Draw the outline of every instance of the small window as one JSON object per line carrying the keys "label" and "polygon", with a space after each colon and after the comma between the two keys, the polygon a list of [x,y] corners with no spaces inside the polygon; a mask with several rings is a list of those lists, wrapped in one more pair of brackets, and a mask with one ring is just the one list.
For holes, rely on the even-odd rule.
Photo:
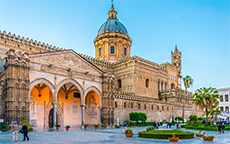
{"label": "small window", "polygon": [[176,56],[174,56],[174,59],[176,59]]}
{"label": "small window", "polygon": [[117,108],[117,102],[115,102],[115,108]]}
{"label": "small window", "polygon": [[126,108],[126,101],[124,104],[124,108]]}
{"label": "small window", "polygon": [[146,111],[146,105],[145,103],[144,108]]}
{"label": "small window", "polygon": [[225,102],[226,102],[230,101],[228,99],[228,95],[225,95]]}
{"label": "small window", "polygon": [[121,82],[120,78],[117,82],[117,87],[120,88],[121,88]]}
{"label": "small window", "polygon": [[220,107],[220,110],[223,111],[223,107]]}
{"label": "small window", "polygon": [[164,106],[162,106],[162,111],[164,111]]}
{"label": "small window", "polygon": [[157,106],[157,110],[159,110],[159,106]]}
{"label": "small window", "polygon": [[153,104],[151,107],[152,111],[153,109]]}
{"label": "small window", "polygon": [[133,109],[133,103],[131,103],[131,109]]}
{"label": "small window", "polygon": [[110,54],[115,54],[115,50],[114,46],[111,46],[110,49]]}
{"label": "small window", "polygon": [[165,97],[165,102],[167,102],[167,97]]}
{"label": "small window", "polygon": [[167,111],[169,111],[169,107],[167,107]]}
{"label": "small window", "polygon": [[149,79],[146,79],[146,86],[148,89],[149,85]]}
{"label": "small window", "polygon": [[80,93],[75,92],[74,94],[74,98],[80,98]]}
{"label": "small window", "polygon": [[223,102],[223,95],[220,95],[220,102]]}
{"label": "small window", "polygon": [[140,109],[140,104],[138,104],[138,109]]}
{"label": "small window", "polygon": [[101,48],[99,48],[99,56],[101,56]]}
{"label": "small window", "polygon": [[171,89],[174,89],[175,87],[174,83],[171,84]]}
{"label": "small window", "polygon": [[113,19],[113,15],[112,13],[112,17]]}
{"label": "small window", "polygon": [[126,56],[126,48],[124,48],[124,56]]}

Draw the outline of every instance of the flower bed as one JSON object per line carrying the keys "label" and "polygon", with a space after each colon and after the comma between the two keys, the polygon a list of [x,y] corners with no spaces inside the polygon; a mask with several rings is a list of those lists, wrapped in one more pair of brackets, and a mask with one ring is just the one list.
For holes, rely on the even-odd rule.
{"label": "flower bed", "polygon": [[193,139],[194,137],[194,133],[192,132],[187,132],[180,130],[175,129],[173,130],[152,130],[147,132],[147,131],[138,132],[138,136],[142,138],[160,139],[167,139],[173,137],[173,133],[180,139]]}

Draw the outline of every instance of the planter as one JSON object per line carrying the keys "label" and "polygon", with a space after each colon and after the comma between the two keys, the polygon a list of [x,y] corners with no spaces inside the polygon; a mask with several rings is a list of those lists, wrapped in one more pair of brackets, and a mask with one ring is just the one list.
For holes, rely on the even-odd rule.
{"label": "planter", "polygon": [[33,130],[29,130],[29,132],[33,132]]}
{"label": "planter", "polygon": [[99,127],[95,127],[95,130],[99,129],[97,128]]}
{"label": "planter", "polygon": [[7,132],[7,130],[3,130],[3,132]]}
{"label": "planter", "polygon": [[66,128],[66,131],[69,131],[69,128]]}
{"label": "planter", "polygon": [[202,137],[206,134],[196,134],[196,137]]}
{"label": "planter", "polygon": [[119,128],[121,127],[117,127],[115,128]]}
{"label": "planter", "polygon": [[59,127],[56,127],[56,130],[59,130]]}
{"label": "planter", "polygon": [[203,138],[204,141],[213,141],[214,139],[215,138],[208,139],[210,138]]}
{"label": "planter", "polygon": [[104,126],[105,130],[107,127],[108,126]]}
{"label": "planter", "polygon": [[133,137],[133,134],[126,134],[126,137]]}
{"label": "planter", "polygon": [[84,129],[87,129],[87,126],[84,126]]}
{"label": "planter", "polygon": [[179,138],[169,138],[167,139],[171,142],[178,142],[179,140]]}

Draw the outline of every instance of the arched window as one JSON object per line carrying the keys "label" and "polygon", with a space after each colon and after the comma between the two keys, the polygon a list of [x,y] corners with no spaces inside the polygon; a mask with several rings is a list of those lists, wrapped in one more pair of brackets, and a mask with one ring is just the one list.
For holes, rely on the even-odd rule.
{"label": "arched window", "polygon": [[174,83],[171,84],[171,89],[174,89],[175,87]]}
{"label": "arched window", "polygon": [[144,108],[146,111],[146,104],[144,104]]}
{"label": "arched window", "polygon": [[167,102],[167,97],[165,97],[165,102]]}
{"label": "arched window", "polygon": [[117,108],[117,102],[115,102],[115,108]]}
{"label": "arched window", "polygon": [[159,110],[159,106],[157,106],[157,110]]}
{"label": "arched window", "polygon": [[167,83],[165,83],[165,89],[167,89]]}
{"label": "arched window", "polygon": [[126,108],[126,101],[124,104],[124,108]]}
{"label": "arched window", "polygon": [[140,104],[138,104],[138,109],[140,109]]}
{"label": "arched window", "polygon": [[112,46],[110,48],[110,54],[115,54],[115,48],[116,47]]}
{"label": "arched window", "polygon": [[133,103],[131,103],[131,109],[133,109]]}
{"label": "arched window", "polygon": [[152,111],[153,109],[153,104],[151,107]]}
{"label": "arched window", "polygon": [[146,79],[146,87],[149,87],[149,79]]}
{"label": "arched window", "polygon": [[99,56],[101,56],[101,48],[99,48]]}
{"label": "arched window", "polygon": [[117,87],[120,88],[121,88],[121,80],[120,78],[117,82]]}
{"label": "arched window", "polygon": [[124,56],[126,56],[126,50],[128,49],[124,48]]}

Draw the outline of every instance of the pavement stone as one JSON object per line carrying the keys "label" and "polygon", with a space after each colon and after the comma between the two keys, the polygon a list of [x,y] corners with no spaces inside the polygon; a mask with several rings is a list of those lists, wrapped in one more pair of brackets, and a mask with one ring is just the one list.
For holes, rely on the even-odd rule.
{"label": "pavement stone", "polygon": [[[23,135],[19,133],[18,134],[18,141],[17,143],[40,144],[53,144],[57,143],[66,144],[103,144],[119,143],[134,144],[146,144],[148,143],[157,144],[172,143],[167,140],[162,140],[150,139],[140,138],[138,137],[138,133],[139,131],[143,131],[148,127],[141,127],[129,128],[133,130],[134,136],[131,138],[126,138],[124,134],[122,132],[122,128],[116,129],[118,128],[114,128],[100,129],[96,130],[92,127],[85,130],[71,128],[70,131],[65,131],[65,129],[61,129],[58,131],[54,130],[56,129],[46,130],[44,131],[40,130],[32,132],[29,132],[29,135],[30,141],[22,141],[23,137]],[[224,144],[230,144],[230,131],[226,131],[225,133],[217,134],[219,133],[215,132],[206,131],[206,135],[213,135],[216,137],[213,142],[207,142],[202,140],[204,139],[196,137],[194,139],[186,140],[179,140],[179,142],[177,143],[184,144],[207,144],[211,143]],[[16,142],[12,142],[12,132],[4,132],[0,133],[0,143],[3,144],[14,143]],[[183,129],[182,130],[188,131],[199,132],[196,130],[189,130]]]}

